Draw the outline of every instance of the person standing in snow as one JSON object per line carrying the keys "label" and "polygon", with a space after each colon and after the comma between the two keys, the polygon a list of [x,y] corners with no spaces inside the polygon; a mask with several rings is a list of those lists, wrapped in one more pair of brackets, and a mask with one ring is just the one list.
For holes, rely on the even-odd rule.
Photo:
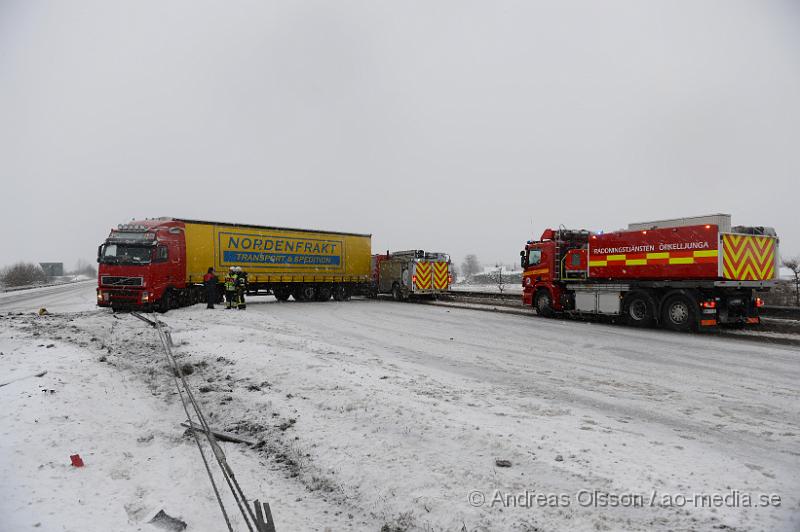
{"label": "person standing in snow", "polygon": [[203,281],[205,288],[207,304],[207,309],[214,309],[214,304],[217,298],[216,292],[217,284],[217,279],[213,267],[209,267],[207,272],[204,276]]}
{"label": "person standing in snow", "polygon": [[242,267],[236,267],[236,273],[237,305],[237,309],[246,309],[245,294],[247,287],[247,273],[240,268]]}
{"label": "person standing in snow", "polygon": [[236,299],[236,285],[235,268],[231,265],[225,278],[225,288],[226,308],[228,309],[233,308],[235,297]]}

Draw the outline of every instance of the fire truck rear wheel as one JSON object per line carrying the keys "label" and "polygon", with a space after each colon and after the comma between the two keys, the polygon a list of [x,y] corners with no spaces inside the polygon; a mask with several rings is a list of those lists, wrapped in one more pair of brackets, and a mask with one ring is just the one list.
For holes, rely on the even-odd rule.
{"label": "fire truck rear wheel", "polygon": [[679,293],[668,298],[664,303],[662,307],[662,322],[665,328],[677,331],[686,331],[691,330],[696,321],[696,317],[693,308],[693,302],[686,296]]}
{"label": "fire truck rear wheel", "polygon": [[279,301],[287,301],[292,293],[288,289],[284,288],[274,288],[273,293],[274,297]]}
{"label": "fire truck rear wheel", "polygon": [[536,310],[538,315],[545,317],[549,317],[553,316],[553,312],[551,298],[550,293],[546,290],[540,290],[536,295],[534,302],[534,306]]}
{"label": "fire truck rear wheel", "polygon": [[627,324],[632,326],[643,327],[649,327],[654,324],[656,315],[656,308],[655,303],[651,296],[644,292],[631,292],[624,297],[623,302],[623,315]]}

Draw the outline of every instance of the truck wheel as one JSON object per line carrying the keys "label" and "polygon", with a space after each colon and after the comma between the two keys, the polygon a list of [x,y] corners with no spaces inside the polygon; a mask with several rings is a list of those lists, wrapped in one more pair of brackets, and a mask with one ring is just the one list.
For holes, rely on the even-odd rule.
{"label": "truck wheel", "polygon": [[654,324],[656,315],[656,308],[655,303],[650,295],[644,292],[630,292],[623,300],[623,315],[625,320],[628,325],[639,327],[649,327]]}
{"label": "truck wheel", "polygon": [[171,307],[171,291],[166,291],[155,305],[157,312],[162,313],[166,313]]}
{"label": "truck wheel", "polygon": [[331,297],[332,293],[331,292],[331,288],[326,286],[322,286],[317,289],[316,298],[317,301],[328,301]]}
{"label": "truck wheel", "polygon": [[538,315],[545,317],[549,317],[553,316],[553,312],[550,294],[547,290],[540,290],[536,295],[534,302],[534,306],[536,310]]}
{"label": "truck wheel", "polygon": [[696,315],[693,302],[684,295],[678,294],[668,298],[663,305],[662,310],[662,322],[665,328],[677,331],[688,331],[692,329],[696,322]]}
{"label": "truck wheel", "polygon": [[275,298],[279,301],[288,301],[290,294],[291,296],[290,291],[284,288],[278,288],[273,290],[273,294]]}

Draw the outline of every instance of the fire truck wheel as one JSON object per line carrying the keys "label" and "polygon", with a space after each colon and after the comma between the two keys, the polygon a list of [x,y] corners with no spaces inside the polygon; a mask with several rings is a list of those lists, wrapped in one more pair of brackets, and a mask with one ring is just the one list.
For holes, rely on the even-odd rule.
{"label": "fire truck wheel", "polygon": [[645,292],[631,292],[624,297],[623,302],[623,315],[628,325],[640,327],[649,327],[654,324],[656,315],[656,307],[653,298]]}
{"label": "fire truck wheel", "polygon": [[535,307],[538,315],[545,317],[549,317],[553,316],[553,311],[551,303],[551,298],[549,292],[546,290],[540,290],[536,295],[534,302]]}
{"label": "fire truck wheel", "polygon": [[696,320],[693,302],[686,296],[679,293],[668,298],[664,303],[662,309],[662,322],[665,328],[677,331],[687,331],[691,329]]}
{"label": "fire truck wheel", "polygon": [[273,290],[273,294],[275,298],[279,301],[287,301],[291,294],[289,290],[284,288],[277,288]]}
{"label": "fire truck wheel", "polygon": [[319,301],[326,301],[330,300],[332,294],[330,287],[326,286],[322,286],[317,289],[316,300]]}

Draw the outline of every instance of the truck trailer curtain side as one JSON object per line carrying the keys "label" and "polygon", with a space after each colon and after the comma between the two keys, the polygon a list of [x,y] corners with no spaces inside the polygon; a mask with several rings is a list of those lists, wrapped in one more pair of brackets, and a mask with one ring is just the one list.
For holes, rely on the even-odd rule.
{"label": "truck trailer curtain side", "polygon": [[246,226],[234,226],[186,221],[185,225],[187,258],[187,281],[191,283],[198,282],[211,264],[220,272],[237,265],[247,271],[250,283],[345,282],[368,282],[370,277],[371,236],[365,235]]}

